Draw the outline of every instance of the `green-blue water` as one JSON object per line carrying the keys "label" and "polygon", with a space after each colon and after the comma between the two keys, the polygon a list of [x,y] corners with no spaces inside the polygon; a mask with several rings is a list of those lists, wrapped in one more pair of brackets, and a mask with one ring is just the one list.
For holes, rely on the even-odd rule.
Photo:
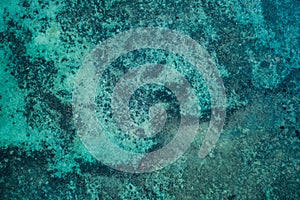
{"label": "green-blue water", "polygon": [[[172,1],[168,0],[144,1],[56,0],[8,0],[0,2],[0,65],[0,199],[168,199],[231,199],[300,199],[300,0],[230,0]],[[184,113],[193,110],[194,106],[189,98],[183,104],[172,91],[172,85],[177,84],[182,86],[183,82],[164,70],[157,72],[171,89],[157,84],[144,84],[131,94],[128,105],[131,120],[143,128],[148,127],[152,112],[162,114],[155,123],[166,122],[159,133],[143,138],[123,132],[113,114],[112,101],[114,89],[125,74],[145,64],[169,65],[188,81],[193,91],[180,90],[184,97],[189,97],[191,91],[196,95],[201,113],[187,114],[188,119],[195,117],[199,119],[197,132],[184,154],[161,169],[145,173],[133,173],[122,171],[114,160],[109,164],[92,153],[79,132],[87,130],[81,123],[86,116],[77,116],[76,100],[84,97],[76,94],[77,79],[86,63],[86,58],[92,53],[96,62],[111,56],[92,51],[111,38],[126,31],[148,27],[163,28],[191,38],[204,49],[198,54],[201,61],[209,56],[214,64],[224,85],[226,100],[226,115],[223,128],[213,149],[203,158],[199,159],[199,150],[213,115],[212,94],[204,72],[199,73],[185,58],[194,58],[192,44],[166,36],[158,44],[156,40],[151,44],[151,38],[133,38],[132,43],[117,41],[110,51],[117,55],[112,49],[128,49],[144,40],[153,46],[187,46],[184,55],[163,49],[142,48],[131,51],[111,61],[97,81],[96,91],[84,91],[87,97],[95,92],[94,105],[83,105],[95,114],[109,141],[125,151],[144,154],[158,150],[169,144],[183,125],[183,133],[188,133],[193,124],[180,123]],[[157,73],[138,72],[127,85],[139,83]],[[150,108],[156,103],[161,103],[160,111]],[[204,70],[214,65],[200,63]],[[142,159],[138,165],[143,168],[146,162]],[[123,89],[125,98],[127,94],[128,87]],[[102,146],[95,149],[99,151],[106,148]],[[160,165],[154,158],[153,165]],[[91,81],[87,75],[85,81]],[[210,78],[215,79],[215,73]]]}

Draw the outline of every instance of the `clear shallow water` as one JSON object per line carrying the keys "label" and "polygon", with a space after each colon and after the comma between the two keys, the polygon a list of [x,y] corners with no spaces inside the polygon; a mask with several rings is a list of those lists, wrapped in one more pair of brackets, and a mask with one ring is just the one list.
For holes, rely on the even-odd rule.
{"label": "clear shallow water", "polygon": [[[155,2],[95,1],[74,2],[70,1],[15,1],[1,2],[1,51],[0,79],[2,86],[0,90],[0,126],[1,164],[0,195],[1,199],[187,199],[298,199],[300,180],[299,140],[300,136],[299,84],[300,78],[299,48],[300,6],[298,1],[232,1],[225,2],[213,1],[159,1]],[[176,160],[160,170],[139,174],[120,171],[115,159],[109,167],[94,154],[105,150],[105,146],[96,148],[93,156],[78,133],[87,127],[78,125],[74,111],[76,81],[86,63],[85,59],[101,43],[122,32],[146,27],[156,27],[176,31],[201,45],[215,63],[225,88],[227,102],[225,124],[215,147],[205,158],[199,159],[199,150],[212,117],[212,95],[208,89],[204,73],[199,73],[185,58],[189,58],[164,49],[139,49],[125,54],[113,61],[96,83],[96,93],[85,93],[95,95],[95,107],[90,111],[95,113],[109,141],[127,152],[147,153],[160,149],[171,141],[179,130],[183,110],[181,106],[187,105],[187,112],[194,105],[187,101],[182,104],[169,89],[152,84],[141,87],[131,96],[129,103],[130,116],[134,122],[147,130],[152,111],[162,117],[154,124],[166,120],[165,126],[159,133],[145,139],[130,135],[118,128],[111,106],[111,98],[118,81],[129,71],[147,63],[166,65],[178,71],[191,84],[192,91],[179,90],[189,98],[191,92],[196,94],[201,112],[193,115],[199,118],[199,128],[194,139],[187,147],[187,151]],[[179,39],[165,37],[159,45],[170,44],[177,47]],[[162,103],[168,118],[160,111],[150,110],[155,103]],[[117,41],[114,49],[129,49],[122,41]],[[131,45],[147,40],[134,38]],[[142,72],[132,77],[145,80]],[[142,158],[137,166],[143,168],[146,162]],[[190,124],[186,123],[184,133],[189,133]],[[183,82],[176,79],[170,85]],[[168,72],[160,72],[167,78]],[[157,159],[152,162],[157,168]],[[113,55],[120,53],[112,50]],[[191,52],[193,48],[182,53]],[[173,157],[172,151],[168,156]]]}

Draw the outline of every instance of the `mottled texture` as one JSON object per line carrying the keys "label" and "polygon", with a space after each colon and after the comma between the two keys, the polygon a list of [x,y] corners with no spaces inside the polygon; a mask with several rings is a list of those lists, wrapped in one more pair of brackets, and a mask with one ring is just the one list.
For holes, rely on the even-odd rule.
{"label": "mottled texture", "polygon": [[[91,0],[73,1],[9,0],[0,2],[0,56],[0,82],[2,86],[0,92],[0,199],[300,199],[300,173],[300,56],[299,52],[300,40],[300,2],[295,0],[274,1],[244,0],[219,1],[221,0],[177,1],[162,0],[158,1],[107,1]],[[92,157],[81,142],[73,123],[72,96],[74,81],[83,60],[99,43],[118,33],[140,27],[161,27],[175,30],[192,38],[204,47],[214,59],[223,79],[226,90],[227,102],[227,115],[224,130],[214,150],[204,159],[198,159],[199,146],[203,138],[199,135],[189,149],[178,161],[163,169],[152,173],[138,174],[125,173],[111,169]],[[103,84],[99,86],[98,111],[108,110],[104,98],[105,92],[111,92],[115,83],[127,70],[148,62],[163,64],[172,64],[176,68],[189,69],[189,65],[180,56],[160,50],[145,49],[132,52],[114,61],[102,77]],[[207,108],[200,119],[202,128],[206,128],[210,114],[209,105],[201,77],[197,77],[192,69],[184,74],[198,93],[200,104]],[[142,87],[133,97],[139,99],[146,93],[148,104],[153,103],[155,97],[162,97],[161,102],[169,99],[173,108],[172,114],[176,116],[177,102],[165,89],[156,88],[152,98]],[[135,111],[144,107],[137,101],[131,104],[132,114],[143,116],[136,121],[144,118],[148,105],[139,113]],[[168,139],[159,134],[157,145],[145,150],[157,149]],[[154,88],[146,87],[148,92]]]}

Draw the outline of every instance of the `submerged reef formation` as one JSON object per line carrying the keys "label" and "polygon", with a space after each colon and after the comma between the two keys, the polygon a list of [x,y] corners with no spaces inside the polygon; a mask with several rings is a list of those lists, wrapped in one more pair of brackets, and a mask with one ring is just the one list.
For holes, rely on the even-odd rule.
{"label": "submerged reef formation", "polygon": [[[232,199],[300,199],[300,193],[300,34],[300,2],[291,0],[278,1],[240,0],[221,1],[217,0],[179,1],[136,1],[114,0],[110,1],[90,0],[75,1],[67,0],[14,0],[0,3],[0,53],[1,57],[0,76],[0,172],[0,199]],[[149,173],[127,173],[111,168],[95,158],[83,144],[74,123],[73,101],[74,95],[73,90],[76,78],[85,59],[99,44],[119,33],[130,30],[145,27],[158,27],[176,31],[191,38],[204,47],[214,61],[224,83],[227,102],[225,124],[221,135],[214,149],[205,158],[199,159],[199,148],[203,140],[200,130],[207,129],[211,114],[211,97],[202,76],[181,56],[165,50],[148,48],[132,51],[114,60],[99,77],[95,101],[95,114],[108,132],[107,137],[125,150],[141,153],[150,152],[161,148],[172,140],[180,124],[180,104],[170,89],[154,84],[145,85],[134,92],[129,102],[130,117],[137,124],[143,124],[150,119],[151,107],[159,102],[167,113],[166,123],[162,131],[149,139],[137,140],[120,131],[115,127],[111,105],[111,96],[118,81],[129,71],[138,66],[149,63],[172,66],[187,79],[197,96],[201,113],[199,117],[199,132],[186,152],[175,162],[160,170]]]}

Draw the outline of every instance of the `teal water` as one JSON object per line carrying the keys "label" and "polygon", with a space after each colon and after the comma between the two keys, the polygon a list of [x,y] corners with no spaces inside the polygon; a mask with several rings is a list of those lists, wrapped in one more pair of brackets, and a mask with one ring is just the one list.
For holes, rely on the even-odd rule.
{"label": "teal water", "polygon": [[[240,0],[221,1],[217,0],[185,1],[107,1],[91,0],[75,1],[8,0],[0,2],[0,53],[1,57],[0,78],[1,85],[0,94],[0,199],[194,199],[300,199],[300,48],[300,2],[295,0],[274,1]],[[160,167],[160,154],[153,157],[150,163],[158,169],[144,173],[133,173],[122,170],[128,160],[116,152],[108,152],[116,156],[117,160],[107,156],[103,159],[97,155],[107,151],[107,146],[97,146],[98,132],[89,131],[90,127],[80,124],[89,120],[92,112],[108,141],[124,151],[138,153],[142,158],[137,165],[139,169],[147,165],[145,153],[155,152],[173,141],[182,126],[186,135],[177,142],[188,141],[190,130],[194,125],[191,120],[181,124],[183,118],[198,119],[196,136],[187,147],[178,146],[179,151],[184,148],[183,154],[164,167]],[[152,72],[144,71],[136,73],[126,83],[119,101],[130,95],[128,106],[131,120],[146,131],[141,134],[128,134],[133,128],[125,121],[115,119],[113,101],[115,89],[124,75],[143,64],[167,65],[179,73],[190,85],[193,90],[181,89],[183,103],[172,90],[185,83],[167,70]],[[211,86],[207,81],[206,75],[214,80],[215,74],[208,76],[205,72],[211,68],[213,62],[224,85],[226,100],[226,115],[223,128],[213,149],[203,158],[199,158],[199,150],[214,113],[213,109],[222,109],[219,104],[214,107]],[[87,64],[86,58],[92,55],[93,64],[119,54],[116,49],[128,49],[145,41],[150,46],[131,51],[111,61],[97,80],[91,79],[89,70],[83,79],[87,84],[82,97],[76,92],[80,85],[77,81],[85,71],[81,71]],[[175,31],[193,40],[203,48],[197,57],[193,44],[167,34],[157,43],[154,33],[147,38],[133,38],[131,43],[122,42],[122,32],[147,27],[152,27]],[[131,86],[149,79],[164,82],[171,88],[156,84],[143,84],[131,94],[127,93]],[[120,38],[109,50],[110,54],[102,54],[98,47],[112,38]],[[210,64],[199,62],[204,70],[199,72],[191,62],[195,57],[201,61],[211,57]],[[77,112],[76,101],[83,102],[83,108],[88,110],[88,114]],[[195,107],[191,93],[195,94],[201,112],[193,112]],[[165,122],[161,129],[155,129],[158,133],[152,133],[149,124],[160,125]],[[88,143],[81,134],[86,132],[94,137]],[[178,149],[172,148],[167,155],[172,158]],[[124,127],[129,126],[128,133],[119,127],[122,122]],[[94,94],[93,105],[86,103]],[[95,80],[95,90],[88,90]],[[135,160],[129,159],[129,165],[135,165]],[[167,47],[159,49],[149,48],[154,46]],[[212,85],[222,89],[221,85]],[[153,107],[156,103],[162,107]],[[155,114],[160,117],[152,118]]]}

